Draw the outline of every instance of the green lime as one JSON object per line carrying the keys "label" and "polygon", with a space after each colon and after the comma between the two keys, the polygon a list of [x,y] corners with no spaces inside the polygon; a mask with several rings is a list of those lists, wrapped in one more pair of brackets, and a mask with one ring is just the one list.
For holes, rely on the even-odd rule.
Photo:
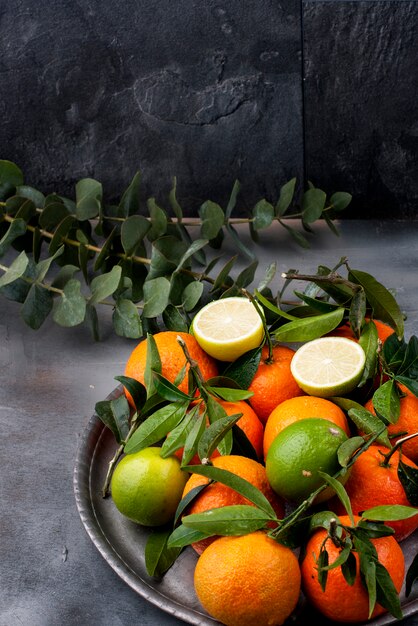
{"label": "green lime", "polygon": [[361,346],[355,341],[342,337],[323,337],[304,343],[295,353],[291,362],[291,372],[299,387],[304,390],[307,394],[322,397],[343,396],[352,391],[360,381],[365,365],[365,353]]}
{"label": "green lime", "polygon": [[115,468],[111,481],[111,492],[112,498],[118,510],[129,519],[144,526],[159,526],[171,521],[174,515],[189,475],[181,469],[179,460],[174,455],[167,458],[160,457],[160,447],[148,447],[138,452],[124,456]]}
{"label": "green lime", "polygon": [[[266,471],[269,482],[275,492],[289,502],[300,503],[326,482],[320,475],[320,471],[333,476],[341,467],[338,460],[337,452],[339,447],[348,437],[342,429],[328,420],[321,418],[307,418],[291,424],[282,430],[273,441],[268,451],[266,459]],[[335,494],[331,488],[327,488],[317,496],[314,503],[323,502]],[[348,473],[338,479],[343,483],[348,477]]]}

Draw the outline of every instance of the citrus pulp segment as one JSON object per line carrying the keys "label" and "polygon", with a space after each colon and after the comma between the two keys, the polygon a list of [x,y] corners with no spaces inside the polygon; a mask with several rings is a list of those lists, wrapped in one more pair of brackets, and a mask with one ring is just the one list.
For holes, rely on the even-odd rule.
{"label": "citrus pulp segment", "polygon": [[229,362],[233,361],[246,352],[259,346],[263,339],[264,331],[262,318],[251,301],[243,297],[230,297],[207,303],[196,315],[192,324],[192,333],[201,347],[206,353],[218,360]]}
{"label": "citrus pulp segment", "polygon": [[347,394],[355,388],[360,381],[365,364],[365,352],[359,344],[346,338],[340,337],[322,337],[303,344],[295,353],[291,362],[291,371],[300,388],[309,394],[321,397],[329,397]]}

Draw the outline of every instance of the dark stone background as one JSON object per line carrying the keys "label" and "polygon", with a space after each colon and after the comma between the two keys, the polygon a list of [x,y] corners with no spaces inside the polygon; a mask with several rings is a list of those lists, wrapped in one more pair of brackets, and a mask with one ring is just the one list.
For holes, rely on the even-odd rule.
{"label": "dark stone background", "polygon": [[186,211],[193,214],[203,200],[210,198],[225,205],[235,178],[242,184],[239,208],[243,211],[262,197],[275,201],[281,185],[295,175],[301,186],[307,179],[329,192],[341,190],[353,192],[354,202],[344,217],[374,217],[415,218],[418,214],[417,106],[418,28],[418,2],[405,0],[333,0],[329,1],[261,0],[255,2],[198,0],[126,0],[120,3],[100,0],[55,0],[49,3],[17,0],[0,7],[0,157],[15,161],[26,173],[27,183],[46,191],[74,195],[74,182],[88,175],[102,181],[106,199],[118,199],[138,168],[142,173],[144,199],[153,195],[165,206],[173,175],[177,176],[179,197]]}

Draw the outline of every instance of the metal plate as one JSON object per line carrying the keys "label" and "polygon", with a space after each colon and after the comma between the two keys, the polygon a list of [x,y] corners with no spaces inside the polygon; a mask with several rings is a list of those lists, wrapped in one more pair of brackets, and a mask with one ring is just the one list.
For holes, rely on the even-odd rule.
{"label": "metal plate", "polygon": [[[117,510],[110,496],[103,500],[101,492],[109,463],[116,450],[116,443],[113,435],[94,414],[88,422],[80,441],[74,471],[74,488],[77,507],[83,524],[92,541],[107,562],[126,583],[146,600],[187,623],[197,626],[215,626],[221,624],[212,618],[202,609],[194,591],[193,574],[198,555],[189,547],[184,550],[171,568],[160,581],[147,576],[145,565],[144,550],[149,531],[145,528],[131,522],[123,517]],[[401,600],[404,617],[410,616],[418,612],[418,589],[416,585],[409,598],[405,600],[404,589],[401,593]],[[418,550],[418,531],[402,542],[407,569]],[[292,622],[293,626],[312,623],[312,608],[305,612],[302,602]],[[368,622],[368,626],[382,626],[398,622],[393,616],[387,614]],[[107,397],[109,401],[122,393],[120,385]]]}

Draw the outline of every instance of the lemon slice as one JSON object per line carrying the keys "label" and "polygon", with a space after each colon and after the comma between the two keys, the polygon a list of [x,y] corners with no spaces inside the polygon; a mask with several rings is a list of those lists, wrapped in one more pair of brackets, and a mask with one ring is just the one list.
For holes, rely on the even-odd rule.
{"label": "lemon slice", "polygon": [[260,345],[264,336],[264,332],[262,318],[251,301],[243,297],[228,297],[207,304],[197,313],[192,323],[192,331],[198,343],[206,353],[218,360],[230,362],[235,360],[244,353]]}
{"label": "lemon slice", "polygon": [[360,381],[365,364],[365,353],[361,346],[356,342],[346,338],[338,337],[322,337],[306,343],[296,350],[291,362],[291,372],[297,383],[307,394],[322,397],[329,397],[347,394],[355,388]]}

